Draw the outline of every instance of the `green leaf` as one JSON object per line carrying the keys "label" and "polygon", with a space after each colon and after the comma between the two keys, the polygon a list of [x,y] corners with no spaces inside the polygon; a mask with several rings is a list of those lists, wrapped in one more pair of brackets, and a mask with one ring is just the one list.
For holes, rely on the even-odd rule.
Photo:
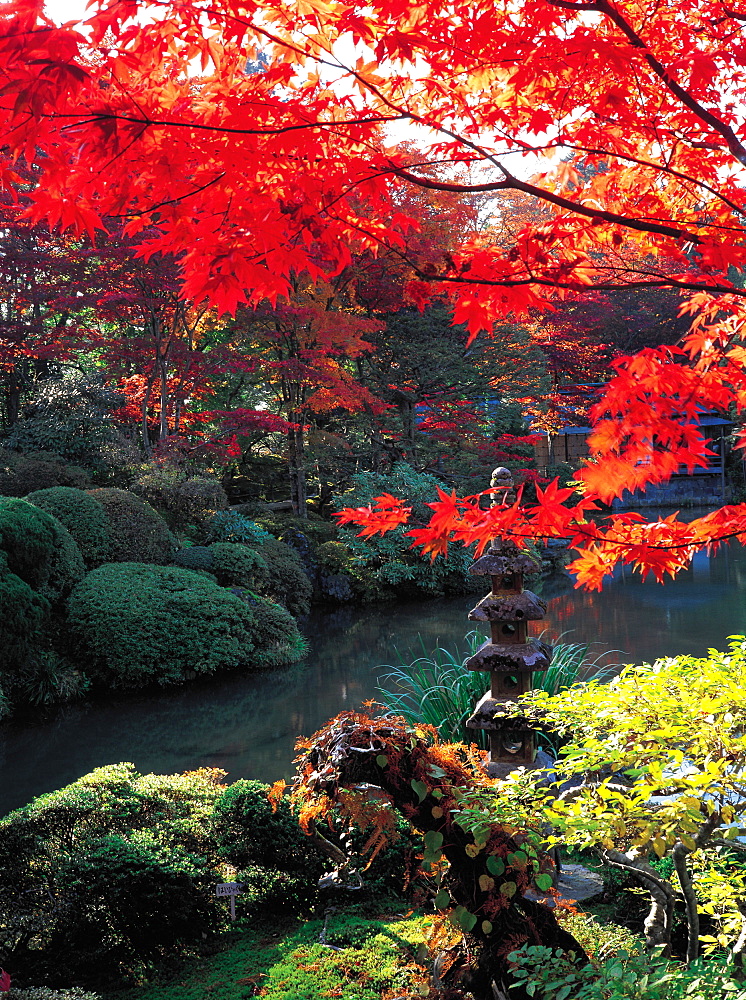
{"label": "green leaf", "polygon": [[462,907],[462,912],[460,913],[458,918],[459,924],[463,931],[467,933],[473,930],[477,922],[477,916],[466,909]]}
{"label": "green leaf", "polygon": [[517,890],[517,884],[513,881],[508,881],[500,884],[500,890],[501,894],[508,898],[512,898],[516,894]]}
{"label": "green leaf", "polygon": [[494,855],[490,855],[487,859],[486,866],[489,872],[493,875],[498,876],[503,874],[505,870],[505,865],[503,859]]}
{"label": "green leaf", "polygon": [[388,765],[388,759],[386,755],[380,754],[376,758],[376,762],[379,767],[384,768]]}
{"label": "green leaf", "polygon": [[428,791],[428,787],[424,782],[412,779],[410,783],[411,786],[418,798],[418,803],[421,803],[427,795]]}
{"label": "green leaf", "polygon": [[552,876],[547,873],[540,873],[535,878],[535,884],[540,891],[545,892],[551,889],[553,880],[552,881]]}
{"label": "green leaf", "polygon": [[442,848],[443,840],[443,835],[441,832],[432,830],[425,833],[423,840],[425,847],[428,852],[433,852],[438,851]]}
{"label": "green leaf", "polygon": [[492,923],[488,920],[483,920],[481,926],[482,932],[486,935],[491,933],[493,929]]}
{"label": "green leaf", "polygon": [[444,909],[448,907],[451,901],[450,895],[447,890],[441,889],[436,895],[434,899],[434,905],[439,909]]}

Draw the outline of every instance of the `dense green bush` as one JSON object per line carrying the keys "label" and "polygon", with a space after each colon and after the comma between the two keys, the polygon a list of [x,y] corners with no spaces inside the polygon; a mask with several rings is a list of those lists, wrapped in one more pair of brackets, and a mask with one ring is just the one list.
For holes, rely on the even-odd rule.
{"label": "dense green bush", "polygon": [[43,628],[50,611],[50,603],[17,575],[9,570],[7,554],[0,550],[0,607],[2,611],[0,618],[0,647],[2,654],[0,665],[0,685],[4,693],[0,701],[0,717],[9,711],[7,696],[11,696],[18,674],[28,663],[33,653],[39,649],[43,639]]}
{"label": "dense green bush", "polygon": [[113,488],[101,488],[90,491],[90,496],[102,505],[107,516],[111,544],[109,562],[142,562],[162,565],[169,562],[176,543],[165,522],[150,505],[129,491]]}
{"label": "dense green bush", "polygon": [[268,579],[261,592],[283,605],[296,617],[309,613],[312,593],[312,585],[298,554],[289,546],[271,538],[255,548],[267,564],[268,572]]}
{"label": "dense green bush", "polygon": [[6,554],[7,569],[18,576],[53,604],[66,596],[72,587],[84,575],[85,569],[79,549],[70,534],[56,518],[24,500],[0,497],[0,550]]}
{"label": "dense green bush", "polygon": [[207,769],[182,775],[139,775],[130,763],[100,768],[63,789],[42,796],[0,820],[0,866],[4,875],[0,906],[0,952],[6,965],[22,974],[25,981],[92,984],[121,980],[141,962],[186,944],[223,920],[213,903],[212,887],[220,878],[212,869],[215,861],[209,820],[214,802],[221,792],[223,772]]}
{"label": "dense green bush", "polygon": [[88,983],[111,981],[113,971],[119,980],[127,978],[134,963],[152,961],[176,948],[200,938],[218,922],[214,892],[215,878],[181,850],[165,850],[156,843],[144,843],[114,834],[96,840],[59,856],[55,868],[55,887],[59,909],[65,912],[64,920],[57,921],[47,947],[47,961],[53,964],[54,974],[64,981],[79,978]]}
{"label": "dense green bush", "polygon": [[241,543],[253,546],[258,546],[273,539],[271,535],[249,518],[232,510],[225,510],[217,513],[205,527],[205,541],[210,542],[224,542]]}
{"label": "dense green bush", "polygon": [[215,802],[213,817],[213,833],[219,855],[241,870],[241,877],[248,886],[248,900],[253,903],[277,908],[306,909],[318,899],[318,881],[330,863],[301,829],[285,798],[280,800],[274,812],[267,796],[270,787],[258,781],[240,780],[229,786]]}
{"label": "dense green bush", "polygon": [[67,463],[58,456],[45,452],[21,454],[4,449],[0,451],[0,495],[18,497],[26,496],[29,492],[61,485],[84,489],[91,485],[90,475],[83,469]]}
{"label": "dense green bush", "polygon": [[298,630],[295,620],[289,611],[283,606],[243,588],[231,588],[231,592],[249,605],[254,615],[252,636],[255,644],[252,661],[258,669],[273,669],[300,660],[307,652],[307,642]]}
{"label": "dense green bush", "polygon": [[26,500],[57,518],[70,533],[77,543],[86,566],[92,569],[110,560],[111,549],[112,545],[108,517],[102,505],[88,491],[65,486],[59,486],[32,492],[27,496]]}
{"label": "dense green bush", "polygon": [[[7,441],[7,447],[26,453],[42,451],[50,452],[68,461],[95,468],[104,464],[101,455],[103,449],[116,438],[116,430],[111,417],[111,411],[124,403],[121,395],[76,373],[71,372],[56,379],[50,379],[38,384],[34,403],[24,408],[23,417],[12,426]],[[25,492],[46,485],[55,485],[50,483],[30,487]]]}
{"label": "dense green bush", "polygon": [[182,530],[190,526],[201,528],[209,524],[217,513],[226,509],[228,502],[224,489],[218,480],[203,476],[186,477],[184,473],[168,467],[154,466],[136,480],[131,487],[132,491],[165,515],[174,528]]}
{"label": "dense green bush", "polygon": [[263,592],[270,582],[269,570],[266,561],[259,553],[245,545],[227,542],[215,542],[208,547],[212,557],[212,565],[208,568],[216,577],[221,586],[234,586]]}
{"label": "dense green bush", "polygon": [[[260,631],[256,621],[262,608],[251,606],[229,591],[186,569],[130,563],[105,565],[89,574],[72,592],[69,602],[68,626],[79,652],[94,678],[118,687],[137,687],[150,683],[177,683],[194,674],[209,674],[221,669],[258,666],[266,652],[257,646]],[[289,640],[285,650],[288,663],[294,658]],[[286,624],[289,637],[298,635],[295,625]],[[274,666],[280,655],[276,648],[273,653]]]}
{"label": "dense green bush", "polygon": [[72,589],[85,575],[86,569],[79,547],[71,534],[57,519],[53,517],[54,549],[51,555],[47,580],[40,588],[40,593],[48,599],[52,605],[58,604],[66,598]]}
{"label": "dense green bush", "polygon": [[[359,538],[356,528],[341,527],[338,538],[346,544],[352,555],[350,569],[358,592],[363,599],[373,600],[394,597],[440,596],[475,589],[475,584],[467,571],[474,557],[460,544],[451,544],[447,558],[439,557],[433,562],[411,549],[411,539],[405,534],[408,529],[405,525],[388,532],[384,535]],[[353,489],[335,498],[335,508],[368,506],[375,497],[387,493],[403,498],[412,506],[412,522],[425,524],[433,513],[427,504],[437,500],[437,488],[443,485],[434,476],[417,472],[404,462],[393,465],[391,474],[359,473],[353,476]]]}
{"label": "dense green bush", "polygon": [[174,564],[195,571],[201,571],[210,572],[213,565],[213,557],[211,548],[207,546],[196,545],[182,548],[175,552],[173,558]]}

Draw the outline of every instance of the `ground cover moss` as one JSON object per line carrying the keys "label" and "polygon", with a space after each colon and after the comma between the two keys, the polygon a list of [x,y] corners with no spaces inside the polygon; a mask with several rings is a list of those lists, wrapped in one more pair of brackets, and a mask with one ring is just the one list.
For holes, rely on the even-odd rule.
{"label": "ground cover moss", "polygon": [[[217,997],[221,1000],[246,1000],[250,997],[261,997],[265,1000],[325,1000],[340,996],[347,1000],[378,1000],[404,994],[415,999],[425,989],[427,970],[415,960],[425,931],[423,916],[384,916],[368,919],[340,911],[304,923],[276,920],[270,926],[261,918],[241,924],[226,936],[229,945],[221,952],[185,962],[159,982],[102,995],[103,1000],[202,1000],[206,997]],[[323,931],[328,947],[319,942]]]}

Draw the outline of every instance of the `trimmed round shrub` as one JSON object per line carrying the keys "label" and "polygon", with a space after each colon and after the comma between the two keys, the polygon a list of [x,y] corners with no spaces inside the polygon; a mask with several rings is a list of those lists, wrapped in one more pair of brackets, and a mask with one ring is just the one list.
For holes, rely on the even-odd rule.
{"label": "trimmed round shrub", "polygon": [[184,568],[199,572],[211,572],[213,565],[213,556],[211,548],[204,546],[190,546],[178,550],[173,557],[173,563]]}
{"label": "trimmed round shrub", "polygon": [[68,602],[68,628],[90,675],[115,687],[132,688],[152,683],[178,683],[195,674],[210,674],[218,670],[240,667],[274,666],[297,659],[303,647],[296,625],[284,621],[284,645],[275,637],[275,647],[265,650],[259,645],[267,638],[258,619],[263,611],[259,603],[250,604],[229,591],[187,569],[132,563],[109,564],[91,572],[73,591]]}
{"label": "trimmed round shrub", "polygon": [[57,519],[47,512],[24,500],[0,497],[0,550],[6,554],[7,569],[18,576],[53,604],[64,598],[85,573],[85,567],[78,547],[71,535]]}
{"label": "trimmed round shrub", "polygon": [[92,569],[110,560],[111,542],[108,517],[102,505],[87,491],[66,486],[59,486],[32,492],[27,496],[26,500],[57,518],[70,533],[77,543],[87,568]]}
{"label": "trimmed round shrub", "polygon": [[216,479],[200,476],[184,478],[183,474],[171,469],[154,467],[138,479],[132,486],[132,491],[151,504],[158,510],[166,513],[170,521],[176,528],[183,529],[191,525],[199,527],[207,525],[214,517],[217,512],[225,510],[228,505],[228,499],[220,482]]}
{"label": "trimmed round shrub", "polygon": [[276,668],[301,659],[306,652],[308,644],[298,630],[295,620],[286,608],[270,600],[256,595],[252,592],[236,588],[230,588],[233,593],[249,604],[254,613],[253,637],[255,642],[254,659],[256,666],[262,669]]}
{"label": "trimmed round shrub", "polygon": [[256,548],[267,564],[268,572],[268,582],[262,586],[262,593],[283,605],[295,616],[305,615],[309,612],[312,593],[312,584],[304,569],[299,554],[287,545],[272,538]]}
{"label": "trimmed round shrub", "polygon": [[218,542],[210,545],[209,550],[212,557],[212,566],[208,569],[215,575],[221,586],[233,586],[262,591],[269,583],[269,571],[266,561],[259,553],[245,545],[227,542]]}
{"label": "trimmed round shrub", "polygon": [[[50,612],[50,604],[44,597],[34,591],[31,586],[8,568],[8,560],[5,552],[0,551],[0,607],[2,611],[0,618],[0,680],[6,693],[10,693],[16,675],[27,663],[31,655],[38,650],[43,637],[43,626]],[[8,708],[3,697],[0,713],[3,705]]]}
{"label": "trimmed round shrub", "polygon": [[31,588],[38,590],[46,584],[49,577],[57,535],[54,517],[22,499],[0,497],[0,550],[6,553],[8,569],[27,583]]}
{"label": "trimmed round shrub", "polygon": [[131,492],[115,488],[102,488],[89,491],[89,495],[103,506],[106,513],[111,540],[111,547],[109,558],[110,562],[143,562],[163,565],[170,562],[175,542],[165,522],[151,506]]}
{"label": "trimmed round shrub", "polygon": [[3,449],[0,453],[0,496],[22,497],[33,491],[62,485],[84,489],[91,485],[91,478],[84,469],[67,463],[58,456],[43,452],[20,454]]}
{"label": "trimmed round shrub", "polygon": [[71,534],[57,519],[53,518],[53,529],[55,536],[55,546],[51,557],[48,577],[44,585],[40,588],[40,593],[49,600],[52,605],[57,604],[66,598],[74,586],[85,576],[86,568],[79,547]]}
{"label": "trimmed round shrub", "polygon": [[87,985],[120,980],[130,974],[133,961],[151,961],[181,946],[198,940],[219,922],[212,880],[182,851],[165,851],[157,845],[134,842],[117,835],[109,835],[59,858],[56,865],[55,880],[65,917],[57,920],[47,951],[52,966],[61,977],[82,979]]}
{"label": "trimmed round shrub", "polygon": [[213,829],[219,855],[241,870],[241,878],[247,883],[249,900],[257,904],[293,910],[311,906],[318,898],[318,881],[330,863],[301,829],[286,800],[281,799],[274,813],[267,796],[270,787],[258,781],[240,780],[230,785],[215,803],[213,815]]}

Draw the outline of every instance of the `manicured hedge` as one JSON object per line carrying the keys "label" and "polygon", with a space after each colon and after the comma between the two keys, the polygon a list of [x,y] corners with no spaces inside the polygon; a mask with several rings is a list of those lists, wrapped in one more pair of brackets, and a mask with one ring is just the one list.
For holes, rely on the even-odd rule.
{"label": "manicured hedge", "polygon": [[27,496],[26,500],[57,518],[71,534],[79,546],[84,562],[90,570],[110,560],[112,545],[108,516],[103,506],[95,497],[85,490],[64,486],[34,491]]}
{"label": "manicured hedge", "polygon": [[[221,669],[261,666],[266,650],[262,647],[256,620],[263,610],[198,574],[178,567],[162,567],[133,562],[106,565],[92,572],[74,589],[69,601],[68,625],[79,654],[93,677],[116,687],[139,687],[150,683],[175,684],[194,674],[210,674]],[[299,636],[290,616],[285,622],[287,638],[285,664],[298,656],[293,650]],[[272,665],[279,665],[275,648]]]}
{"label": "manicured hedge", "polygon": [[165,522],[150,505],[129,491],[113,488],[102,488],[89,491],[89,495],[102,505],[107,516],[111,543],[108,559],[112,562],[139,562],[163,565],[170,562],[175,545],[175,541]]}

